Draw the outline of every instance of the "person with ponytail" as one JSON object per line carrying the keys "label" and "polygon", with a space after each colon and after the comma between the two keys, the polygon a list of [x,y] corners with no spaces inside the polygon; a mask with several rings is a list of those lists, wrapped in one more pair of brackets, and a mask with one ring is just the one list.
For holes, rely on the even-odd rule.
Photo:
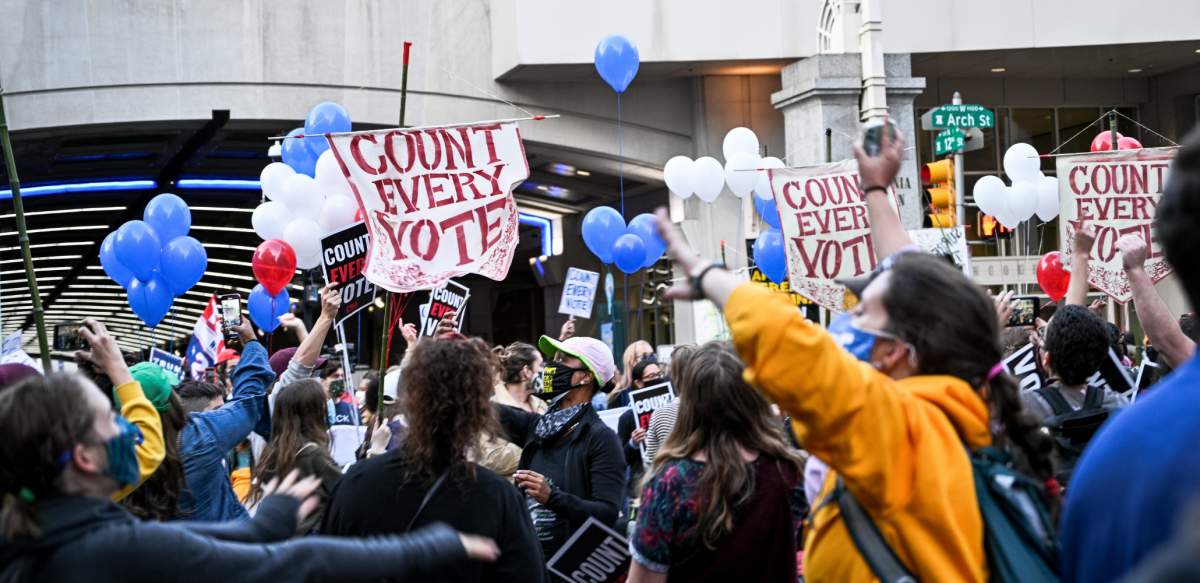
{"label": "person with ponytail", "polygon": [[[543,358],[534,346],[520,342],[515,342],[505,347],[496,347],[492,350],[497,360],[498,376],[502,382],[495,384],[492,402],[540,415],[546,412],[548,404],[533,394],[541,390]],[[522,448],[500,437],[485,434],[481,438],[479,464],[512,481],[519,464]]]}
{"label": "person with ponytail", "polygon": [[659,232],[668,245],[668,254],[690,279],[668,290],[667,297],[693,300],[707,298],[723,310],[737,351],[747,365],[745,379],[790,415],[801,446],[830,466],[815,504],[805,543],[805,577],[814,581],[867,582],[877,578],[851,538],[838,503],[829,500],[832,493],[845,491],[857,501],[905,568],[919,581],[959,581],[981,583],[988,580],[983,518],[977,501],[971,451],[993,444],[993,428],[1010,449],[1021,452],[1023,472],[1041,481],[1052,477],[1051,442],[1034,419],[1023,412],[1015,380],[1005,372],[998,320],[993,302],[957,268],[943,260],[917,251],[890,202],[888,189],[904,158],[903,138],[888,139],[885,131],[880,154],[872,157],[855,147],[878,267],[851,314],[847,332],[861,339],[857,356],[841,348],[828,331],[805,320],[788,297],[741,279],[695,254],[663,208],[656,211]]}

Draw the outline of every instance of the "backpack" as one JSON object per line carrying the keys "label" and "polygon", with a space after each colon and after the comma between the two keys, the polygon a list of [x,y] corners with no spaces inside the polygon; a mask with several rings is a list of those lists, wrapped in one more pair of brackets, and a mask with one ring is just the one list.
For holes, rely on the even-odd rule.
{"label": "backpack", "polygon": [[1068,485],[1076,464],[1088,442],[1109,417],[1110,411],[1103,408],[1104,388],[1088,385],[1084,403],[1079,410],[1074,410],[1060,393],[1059,384],[1034,390],[1052,407],[1053,415],[1043,420],[1043,424],[1050,430],[1055,439],[1060,461],[1055,478],[1064,488]]}

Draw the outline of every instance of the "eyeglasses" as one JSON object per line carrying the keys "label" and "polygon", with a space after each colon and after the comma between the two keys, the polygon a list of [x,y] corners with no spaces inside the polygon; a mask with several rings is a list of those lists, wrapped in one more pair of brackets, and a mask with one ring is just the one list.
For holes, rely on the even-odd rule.
{"label": "eyeglasses", "polygon": [[656,372],[654,373],[648,373],[643,375],[642,381],[644,382],[656,380],[663,378],[662,372]]}

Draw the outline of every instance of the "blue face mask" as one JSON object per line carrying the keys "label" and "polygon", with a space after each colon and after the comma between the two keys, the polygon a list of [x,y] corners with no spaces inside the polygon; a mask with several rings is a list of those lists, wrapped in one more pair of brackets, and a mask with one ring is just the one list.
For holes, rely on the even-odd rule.
{"label": "blue face mask", "polygon": [[143,442],[143,435],[139,428],[120,415],[117,415],[116,420],[120,429],[120,433],[107,441],[106,446],[109,462],[109,474],[122,485],[134,485],[139,482],[140,472],[136,449],[137,445]]}
{"label": "blue face mask", "polygon": [[329,425],[331,426],[335,425],[336,421],[336,408],[333,400],[327,400],[327,412]]}
{"label": "blue face mask", "polygon": [[866,331],[854,325],[850,313],[844,313],[835,317],[828,328],[828,332],[838,345],[861,361],[870,362],[870,354],[879,335]]}

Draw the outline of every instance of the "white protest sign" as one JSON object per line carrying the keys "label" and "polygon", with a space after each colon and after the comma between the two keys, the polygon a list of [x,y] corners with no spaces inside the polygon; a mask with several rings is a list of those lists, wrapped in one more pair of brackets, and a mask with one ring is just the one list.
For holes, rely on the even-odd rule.
{"label": "white protest sign", "polygon": [[1168,175],[1169,166],[1178,148],[1156,148],[1151,149],[1122,150],[1061,156],[1056,158],[1060,205],[1059,231],[1062,266],[1070,272],[1074,235],[1079,220],[1088,220],[1095,228],[1096,238],[1089,264],[1088,282],[1119,303],[1124,304],[1132,298],[1129,281],[1122,267],[1122,256],[1115,244],[1121,236],[1133,233],[1142,235],[1148,246],[1145,270],[1155,284],[1171,273],[1171,267],[1166,263],[1162,249],[1154,237],[1154,218]]}
{"label": "white protest sign", "polygon": [[[804,167],[769,170],[770,183],[780,216],[787,260],[789,285],[791,290],[834,312],[841,313],[844,309],[845,288],[834,280],[860,277],[874,269],[877,262],[871,236],[865,197],[861,189],[856,160],[838,162]],[[899,214],[894,192],[889,185],[888,200],[893,211]]]}
{"label": "white protest sign", "polygon": [[968,277],[972,277],[967,241],[964,227],[960,227],[919,229],[908,231],[910,237],[915,245],[925,252],[936,255],[942,255],[950,257],[954,262]]}
{"label": "white protest sign", "polygon": [[1010,373],[1018,382],[1020,391],[1040,389],[1045,384],[1037,365],[1035,347],[1034,343],[1028,343],[1003,360]]}
{"label": "white protest sign", "polygon": [[326,135],[335,157],[363,210],[372,242],[363,274],[371,282],[397,293],[434,288],[457,276],[475,272],[495,280],[505,279],[518,241],[518,210],[511,190],[530,175],[517,123],[488,122],[450,126],[387,130]]}
{"label": "white protest sign", "polygon": [[594,298],[599,281],[599,273],[587,271],[571,267],[568,271],[568,274],[563,291],[558,312],[581,318],[591,318]]}
{"label": "white protest sign", "polygon": [[24,351],[22,347],[22,343],[23,329],[18,329],[4,338],[0,352],[0,363],[5,364],[23,364],[35,369],[41,374],[43,371],[32,358],[29,354]]}

